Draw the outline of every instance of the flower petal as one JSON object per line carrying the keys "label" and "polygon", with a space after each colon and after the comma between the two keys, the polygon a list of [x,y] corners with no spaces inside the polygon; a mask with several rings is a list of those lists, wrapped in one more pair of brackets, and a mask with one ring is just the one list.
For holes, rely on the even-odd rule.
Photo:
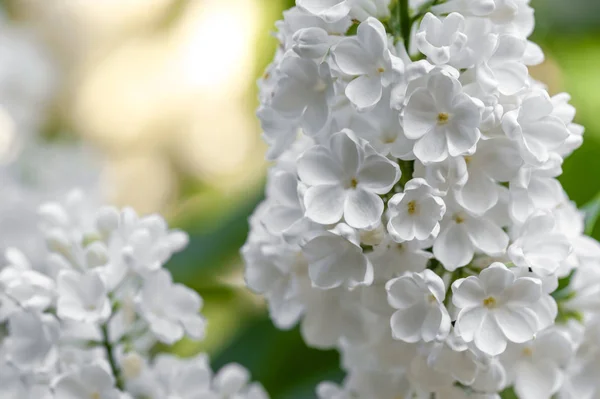
{"label": "flower petal", "polygon": [[369,74],[373,62],[365,57],[365,51],[361,46],[359,42],[356,38],[348,38],[339,42],[334,48],[332,52],[333,57],[337,65],[342,72],[348,75],[355,76]]}
{"label": "flower petal", "polygon": [[498,325],[495,318],[494,318],[489,311],[484,317],[478,329],[475,334],[474,341],[478,349],[491,356],[496,356],[502,353],[506,349],[507,343],[506,339]]}
{"label": "flower petal", "polygon": [[358,187],[356,189],[347,191],[347,195],[344,204],[344,217],[347,224],[354,228],[363,229],[375,226],[380,221],[384,208],[383,200],[377,195]]}
{"label": "flower petal", "polygon": [[351,81],[347,86],[345,92],[345,93],[349,100],[360,110],[366,110],[376,105],[380,100],[382,96],[382,84],[380,76],[373,76],[363,75]]}
{"label": "flower petal", "polygon": [[444,229],[443,228],[433,245],[433,252],[435,256],[444,266],[447,270],[452,271],[459,267],[464,266],[472,260],[474,253],[473,247],[464,229],[455,223],[452,223]]}
{"label": "flower petal", "polygon": [[481,286],[478,278],[474,276],[471,276],[465,279],[457,280],[452,286],[452,301],[455,306],[459,308],[464,308],[474,306],[480,306],[485,298],[485,292]]}
{"label": "flower petal", "polygon": [[506,294],[511,305],[524,306],[531,306],[541,299],[542,291],[542,285],[541,280],[527,277],[522,277],[516,279],[513,285],[507,290]]}
{"label": "flower petal", "polygon": [[406,137],[410,139],[417,139],[428,133],[436,126],[438,114],[433,97],[425,88],[419,88],[411,95],[407,103],[403,119],[403,124]]}
{"label": "flower petal", "polygon": [[391,162],[387,158],[377,155],[373,155],[366,158],[363,164],[359,169],[357,176],[358,181],[360,186],[378,194],[386,194],[394,185],[400,177],[400,171],[397,165]]}
{"label": "flower petal", "polygon": [[306,192],[304,198],[304,202],[306,209],[306,216],[315,222],[326,225],[336,223],[341,219],[344,212],[344,204],[346,197],[345,189],[337,185],[324,185],[309,188]]}
{"label": "flower petal", "polygon": [[481,251],[491,256],[500,255],[506,251],[509,239],[506,233],[494,223],[486,219],[474,218],[469,218],[465,223],[469,237],[474,246]]}
{"label": "flower petal", "polygon": [[461,310],[457,318],[455,326],[457,332],[461,338],[467,342],[471,342],[474,340],[475,334],[479,327],[488,310],[482,307],[478,306],[476,307],[472,307]]}
{"label": "flower petal", "polygon": [[532,339],[537,331],[537,320],[534,313],[528,309],[512,309],[508,307],[499,307],[492,312],[498,325],[508,340],[517,343],[523,343]]}
{"label": "flower petal", "polygon": [[410,308],[398,310],[392,315],[390,323],[393,337],[396,339],[411,343],[419,342],[421,338],[421,329],[425,320],[427,313],[425,306],[423,304],[410,307]]}
{"label": "flower petal", "polygon": [[298,174],[301,180],[305,183],[312,186],[317,185],[328,185],[340,183],[344,178],[344,172],[340,165],[335,162],[328,149],[322,146],[316,146],[305,151],[298,159]]}
{"label": "flower petal", "polygon": [[486,295],[493,296],[499,296],[504,295],[505,290],[512,286],[515,281],[515,275],[504,265],[500,263],[494,263],[480,273],[479,278],[482,286],[485,291]]}
{"label": "flower petal", "polygon": [[426,163],[440,162],[448,157],[448,144],[447,140],[446,129],[442,128],[439,126],[433,126],[435,127],[417,141],[413,149],[414,154],[421,162]]}

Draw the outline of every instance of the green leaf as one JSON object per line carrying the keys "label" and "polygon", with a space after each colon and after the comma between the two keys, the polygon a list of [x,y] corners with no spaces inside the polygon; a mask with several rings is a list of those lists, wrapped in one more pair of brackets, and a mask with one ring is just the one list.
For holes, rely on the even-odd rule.
{"label": "green leaf", "polygon": [[560,307],[559,306],[559,310],[558,315],[556,319],[556,323],[559,324],[567,324],[569,320],[575,320],[579,322],[579,323],[583,323],[583,315],[579,312],[572,310],[566,310]]}
{"label": "green leaf", "polygon": [[235,208],[229,216],[223,218],[211,226],[207,227],[206,216],[198,218],[196,222],[184,228],[190,236],[189,246],[183,251],[177,254],[168,262],[167,267],[172,273],[175,281],[184,282],[192,288],[196,288],[194,284],[201,283],[203,278],[214,278],[217,270],[222,269],[225,264],[239,254],[240,247],[244,244],[249,230],[248,219],[251,214],[263,197],[262,191],[252,196]]}
{"label": "green leaf", "polygon": [[512,387],[506,389],[500,393],[500,397],[503,399],[519,399],[514,390]]}
{"label": "green leaf", "polygon": [[213,370],[217,370],[231,362],[237,362],[248,368],[252,374],[252,379],[261,382],[272,398],[303,399],[315,397],[315,389],[317,384],[325,380],[338,382],[342,380],[343,374],[339,367],[340,362],[339,355],[335,350],[326,351],[308,348],[302,338],[298,327],[290,331],[282,331],[275,328],[267,317],[255,321],[246,327],[230,345],[213,359]]}
{"label": "green leaf", "polygon": [[600,193],[594,199],[582,207],[581,210],[583,211],[585,219],[585,235],[592,236],[595,227],[600,216]]}
{"label": "green leaf", "polygon": [[558,302],[570,299],[575,295],[575,292],[572,292],[569,288],[572,279],[576,272],[576,270],[572,270],[568,275],[558,280],[558,285],[556,290],[551,294],[554,299]]}

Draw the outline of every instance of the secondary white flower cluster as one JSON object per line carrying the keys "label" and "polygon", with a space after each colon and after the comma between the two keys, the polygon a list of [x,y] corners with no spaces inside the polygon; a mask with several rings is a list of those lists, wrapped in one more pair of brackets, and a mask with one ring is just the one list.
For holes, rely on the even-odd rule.
{"label": "secondary white flower cluster", "polygon": [[249,384],[249,373],[237,364],[226,366],[214,377],[204,354],[192,359],[182,359],[167,355],[150,356],[157,343],[172,344],[185,337],[202,339],[206,322],[199,313],[203,303],[200,296],[185,286],[173,282],[170,273],[162,267],[170,257],[187,246],[187,235],[180,231],[170,230],[162,217],[155,215],[140,217],[131,209],[119,210],[113,207],[91,208],[80,192],[72,192],[63,203],[48,203],[40,207],[40,236],[44,238],[49,252],[43,262],[31,263],[22,252],[14,248],[6,250],[6,262],[0,265],[0,396],[4,399],[226,399],[266,399],[267,395],[259,384]]}
{"label": "secondary white flower cluster", "polygon": [[513,389],[521,399],[588,398],[600,396],[599,334],[600,245],[583,235],[583,218],[557,182],[563,159],[582,143],[583,127],[573,123],[575,112],[566,93],[550,97],[543,85],[529,75],[527,66],[543,62],[542,50],[527,39],[535,24],[529,0],[453,0],[445,1],[369,0],[297,0],[297,6],[284,13],[284,19],[277,24],[280,48],[260,83],[261,105],[258,111],[273,164],[269,174],[266,199],[251,218],[251,233],[243,250],[248,287],[266,296],[273,321],[279,328],[290,328],[298,323],[309,346],[339,349],[348,376],[342,387],[324,382],[317,391],[321,399],[466,398],[495,398],[506,389]]}

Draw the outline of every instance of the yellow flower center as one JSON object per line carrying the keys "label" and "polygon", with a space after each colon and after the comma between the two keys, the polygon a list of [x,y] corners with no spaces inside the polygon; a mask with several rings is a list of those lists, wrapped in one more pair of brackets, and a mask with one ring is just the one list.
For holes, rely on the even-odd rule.
{"label": "yellow flower center", "polygon": [[391,144],[395,142],[397,138],[396,136],[390,135],[386,135],[383,140],[383,143],[387,144]]}
{"label": "yellow flower center", "polygon": [[465,156],[464,159],[466,164],[469,165],[471,163],[472,159],[472,157],[470,156]]}
{"label": "yellow flower center", "polygon": [[356,178],[352,178],[350,183],[350,187],[354,189],[355,188],[356,188],[358,184],[358,180]]}
{"label": "yellow flower center", "polygon": [[439,113],[437,118],[438,122],[438,124],[446,124],[449,120],[449,114],[444,112],[440,113]]}
{"label": "yellow flower center", "polygon": [[380,67],[377,69],[378,73],[381,73],[385,72],[385,69],[382,67]]}
{"label": "yellow flower center", "polygon": [[90,395],[90,399],[100,399],[100,393],[96,392],[94,392]]}
{"label": "yellow flower center", "polygon": [[313,88],[315,92],[321,93],[326,91],[327,87],[327,85],[325,81],[319,80],[319,81]]}
{"label": "yellow flower center", "polygon": [[410,201],[407,206],[408,210],[408,213],[412,215],[413,214],[415,214],[417,210],[417,206],[416,201],[412,200],[414,201]]}
{"label": "yellow flower center", "polygon": [[465,222],[465,219],[460,215],[456,215],[454,216],[454,220],[457,224],[461,224]]}
{"label": "yellow flower center", "polygon": [[522,351],[523,356],[529,357],[533,355],[533,350],[529,347],[525,347]]}
{"label": "yellow flower center", "polygon": [[483,300],[483,305],[488,308],[493,308],[495,307],[497,303],[495,298],[491,297],[489,297]]}

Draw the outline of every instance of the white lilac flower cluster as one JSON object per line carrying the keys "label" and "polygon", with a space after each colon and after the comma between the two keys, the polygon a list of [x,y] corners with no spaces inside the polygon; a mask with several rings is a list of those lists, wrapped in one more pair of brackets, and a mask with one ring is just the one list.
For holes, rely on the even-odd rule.
{"label": "white lilac flower cluster", "polygon": [[575,112],[566,93],[550,97],[544,86],[529,75],[527,66],[542,63],[544,56],[540,48],[527,39],[535,24],[529,0],[461,0],[437,1],[377,0],[298,0],[277,25],[280,45],[274,61],[260,81],[261,105],[258,111],[273,166],[269,172],[266,199],[251,218],[251,233],[243,249],[248,287],[266,296],[273,321],[281,329],[300,324],[304,340],[313,347],[339,349],[347,378],[341,386],[325,382],[317,388],[320,399],[467,398],[490,399],[512,389],[521,399],[592,398],[600,396],[600,245],[583,235],[583,218],[557,181],[563,159],[582,143],[583,128],[573,122]]}
{"label": "white lilac flower cluster", "polygon": [[199,311],[203,305],[200,296],[185,286],[173,282],[170,273],[162,267],[168,259],[187,245],[187,234],[169,229],[164,219],[157,215],[140,217],[131,209],[119,210],[113,207],[91,208],[80,192],[72,192],[63,203],[47,203],[39,208],[40,236],[44,238],[48,251],[43,262],[33,263],[19,250],[11,248],[6,251],[6,261],[0,264],[0,397],[4,399],[208,399],[266,399],[267,395],[259,384],[250,384],[248,372],[237,364],[228,365],[213,377],[206,355],[185,359],[163,354],[153,356],[155,345],[159,343],[170,345],[185,337],[197,339],[203,338],[205,322]]}

